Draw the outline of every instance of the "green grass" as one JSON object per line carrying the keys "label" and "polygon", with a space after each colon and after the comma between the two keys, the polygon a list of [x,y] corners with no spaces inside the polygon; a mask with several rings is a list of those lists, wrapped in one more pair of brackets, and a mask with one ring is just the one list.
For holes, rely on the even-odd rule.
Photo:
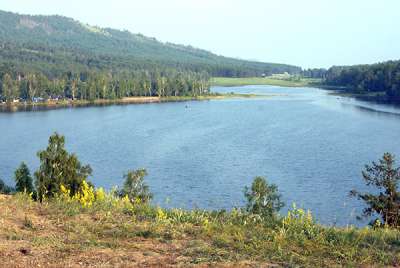
{"label": "green grass", "polygon": [[261,97],[265,97],[264,95],[250,94],[245,94],[235,93],[231,92],[233,93],[223,93],[225,94],[219,93],[214,93],[206,95],[194,96],[176,96],[163,97],[161,98],[161,102],[171,102],[188,101],[192,101],[213,100],[225,99],[234,98],[250,98]]}
{"label": "green grass", "polygon": [[317,79],[298,78],[294,77],[285,77],[272,76],[264,78],[260,77],[238,78],[216,77],[211,78],[211,84],[214,86],[234,86],[255,85],[269,85],[289,87],[302,87],[313,86],[321,80]]}

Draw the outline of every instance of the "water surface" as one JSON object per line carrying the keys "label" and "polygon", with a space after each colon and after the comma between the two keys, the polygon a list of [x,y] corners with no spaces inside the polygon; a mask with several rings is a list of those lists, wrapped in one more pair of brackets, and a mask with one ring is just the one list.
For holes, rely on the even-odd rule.
{"label": "water surface", "polygon": [[144,167],[148,170],[147,182],[155,196],[154,202],[161,205],[186,208],[227,209],[243,205],[243,187],[250,184],[253,178],[259,175],[278,185],[287,204],[295,203],[311,210],[321,223],[345,225],[357,223],[355,216],[363,208],[361,203],[348,197],[348,193],[352,188],[364,189],[360,173],[364,165],[378,159],[387,151],[400,155],[400,110],[395,107],[367,103],[348,98],[333,96],[322,90],[307,88],[291,88],[267,86],[226,87],[214,87],[213,91],[226,92],[255,93],[277,96],[266,98],[232,99],[206,101],[80,108],[32,112],[0,113],[0,177],[12,184],[12,174],[21,161],[27,161],[32,171],[38,167],[37,151],[46,147],[49,135],[56,131],[66,136],[67,148],[78,155],[83,163],[89,163],[94,170],[92,180],[96,186],[110,187],[123,184],[122,174],[128,170]]}

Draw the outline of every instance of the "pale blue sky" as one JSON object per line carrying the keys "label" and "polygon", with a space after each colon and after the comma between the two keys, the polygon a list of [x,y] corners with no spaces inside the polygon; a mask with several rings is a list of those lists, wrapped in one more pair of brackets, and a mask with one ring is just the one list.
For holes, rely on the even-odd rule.
{"label": "pale blue sky", "polygon": [[40,14],[56,14],[68,16],[89,24],[126,30],[154,37],[160,40],[183,44],[188,44],[227,56],[265,61],[295,64],[304,67],[328,67],[332,65],[342,65],[377,62],[392,59],[400,59],[400,0],[233,0],[115,0],[111,1],[93,0],[0,0],[0,9],[19,13]]}

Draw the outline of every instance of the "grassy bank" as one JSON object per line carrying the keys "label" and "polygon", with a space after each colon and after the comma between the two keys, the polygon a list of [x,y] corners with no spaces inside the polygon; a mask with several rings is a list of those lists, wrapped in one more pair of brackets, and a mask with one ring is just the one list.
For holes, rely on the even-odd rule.
{"label": "grassy bank", "polygon": [[193,97],[191,96],[182,96],[174,97],[176,96],[163,97],[160,102],[164,102],[185,101],[193,101],[212,100],[226,99],[233,98],[248,98],[265,97],[269,97],[265,95],[248,94],[232,93],[226,93],[224,94],[218,93],[215,94],[205,95]]}
{"label": "grassy bank", "polygon": [[318,79],[296,78],[289,78],[275,77],[271,76],[272,77],[260,77],[238,78],[216,77],[211,78],[211,84],[214,86],[235,86],[256,85],[269,85],[289,87],[302,87],[313,86],[320,81]]}
{"label": "grassy bank", "polygon": [[84,100],[65,100],[37,102],[34,103],[30,102],[2,103],[0,103],[0,112],[3,111],[8,112],[17,111],[49,109],[72,107],[101,106],[113,105],[136,104],[170,102],[191,101],[195,101],[214,100],[232,98],[245,98],[258,97],[258,95],[250,94],[244,94],[228,93],[226,94],[214,94],[195,96],[179,96],[157,97],[128,97],[120,99],[108,100],[110,99],[100,99],[92,101]]}
{"label": "grassy bank", "polygon": [[96,192],[96,198],[90,205],[66,198],[60,197],[42,203],[34,202],[27,195],[21,194],[10,196],[0,195],[0,258],[4,267],[49,266],[99,266],[103,267],[150,266],[163,265],[187,267],[193,265],[250,266],[256,267],[269,265],[289,267],[294,266],[324,267],[341,266],[395,266],[400,264],[400,231],[382,228],[375,230],[367,228],[359,229],[351,227],[346,228],[326,227],[315,223],[310,214],[299,209],[294,209],[284,217],[272,221],[261,220],[255,216],[245,215],[239,210],[228,212],[188,211],[177,209],[167,210],[139,203],[133,204],[123,198],[117,198],[110,194]]}
{"label": "grassy bank", "polygon": [[211,84],[214,86],[222,86],[226,87],[235,86],[258,85],[269,85],[273,86],[292,87],[303,87],[314,86],[320,81],[319,79],[299,78],[284,78],[274,77],[248,77],[240,78],[218,77],[213,77],[211,80]]}

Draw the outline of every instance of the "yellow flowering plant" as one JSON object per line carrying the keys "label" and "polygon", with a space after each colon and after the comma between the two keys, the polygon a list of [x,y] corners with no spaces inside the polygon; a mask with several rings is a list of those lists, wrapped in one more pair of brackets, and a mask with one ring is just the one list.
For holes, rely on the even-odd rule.
{"label": "yellow flowering plant", "polygon": [[105,190],[101,187],[95,190],[95,200],[98,201],[102,201],[106,198],[106,194]]}
{"label": "yellow flowering plant", "polygon": [[305,235],[309,240],[317,234],[317,227],[310,211],[309,210],[305,211],[305,210],[301,208],[297,208],[294,202],[292,210],[288,211],[286,216],[283,218],[282,223],[281,233],[290,233],[298,235]]}
{"label": "yellow flowering plant", "polygon": [[68,202],[73,201],[77,201],[84,207],[90,207],[93,203],[95,200],[95,192],[92,186],[88,186],[90,185],[84,180],[77,193],[71,197],[70,195],[71,193],[70,189],[69,189],[63,185],[60,185],[60,188],[61,196],[63,200]]}
{"label": "yellow flowering plant", "polygon": [[166,221],[168,220],[168,216],[164,211],[164,210],[159,207],[157,209],[157,213],[156,215],[157,221],[162,221],[160,222]]}
{"label": "yellow flowering plant", "polygon": [[95,200],[95,193],[93,187],[91,186],[84,180],[78,192],[73,196],[73,200],[77,200],[83,207],[90,207],[93,203]]}

